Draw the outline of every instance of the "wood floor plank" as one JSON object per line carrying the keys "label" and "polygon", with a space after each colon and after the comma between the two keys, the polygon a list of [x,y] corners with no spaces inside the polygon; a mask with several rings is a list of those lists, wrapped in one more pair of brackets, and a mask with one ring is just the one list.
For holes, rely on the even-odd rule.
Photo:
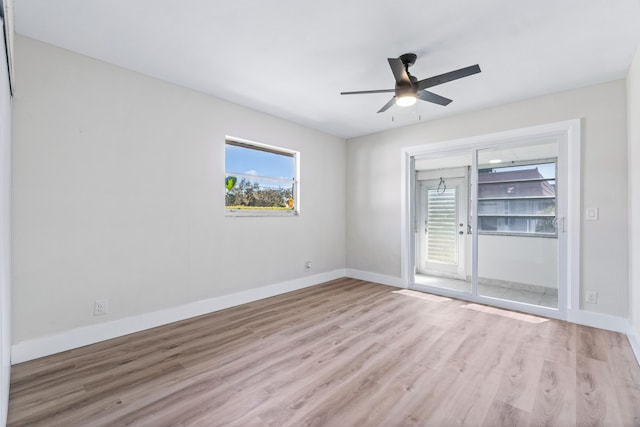
{"label": "wood floor plank", "polygon": [[576,425],[576,396],[574,390],[574,385],[576,381],[576,374],[575,369],[565,366],[562,364],[545,360],[543,366],[533,409],[531,412],[531,420],[530,425],[535,426],[569,426]]}
{"label": "wood floor plank", "polygon": [[330,282],[13,366],[11,379],[8,426],[297,426],[304,425],[353,426],[450,425],[485,426],[546,425],[640,425],[640,371],[626,337],[615,333],[408,290],[400,290],[356,279],[340,279]]}
{"label": "wood floor plank", "polygon": [[[531,352],[527,344],[523,343],[518,346],[504,372],[500,386],[496,394],[496,400],[509,405],[511,407],[518,408],[527,413],[532,410],[536,395],[544,361],[539,352]],[[495,408],[504,409],[505,407],[499,405]]]}
{"label": "wood floor plank", "polygon": [[494,401],[493,405],[490,408],[486,417],[482,425],[484,427],[513,427],[528,426],[528,418],[529,414],[527,412],[508,404],[500,401]]}
{"label": "wood floor plank", "polygon": [[[577,424],[583,426],[610,425],[631,425],[628,420],[623,424],[621,417],[620,409],[616,396],[615,384],[611,377],[608,365],[603,361],[587,357],[579,354],[577,358],[576,379],[576,388]],[[606,352],[598,350],[597,354],[606,356]],[[593,328],[589,328],[591,333]]]}
{"label": "wood floor plank", "polygon": [[478,426],[486,416],[492,404],[501,380],[501,371],[497,370],[482,370],[461,372],[455,387],[448,399],[435,408],[429,418],[430,425]]}
{"label": "wood floor plank", "polygon": [[599,360],[604,362],[608,362],[608,351],[609,341],[607,337],[610,333],[606,331],[586,326],[578,326],[577,329],[578,333],[577,338],[577,354],[593,359]]}
{"label": "wood floor plank", "polygon": [[456,388],[455,384],[461,373],[456,370],[441,369],[437,371],[427,368],[417,372],[417,376],[411,385],[410,389],[403,392],[400,388],[396,402],[388,407],[388,412],[376,423],[382,426],[389,425],[410,426],[429,425],[431,422],[430,418],[436,408],[444,402],[442,398]]}
{"label": "wood floor plank", "polygon": [[625,380],[618,378],[614,378],[615,396],[620,412],[620,419],[624,421],[627,425],[640,426],[640,384],[629,380]]}

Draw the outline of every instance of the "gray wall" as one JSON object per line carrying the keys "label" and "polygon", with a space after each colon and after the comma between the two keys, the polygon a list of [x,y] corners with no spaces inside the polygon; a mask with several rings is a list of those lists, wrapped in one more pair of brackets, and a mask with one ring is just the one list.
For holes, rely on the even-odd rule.
{"label": "gray wall", "polygon": [[[15,62],[18,90],[14,103],[13,209],[14,261],[13,336],[14,343],[105,321],[119,319],[308,276],[304,261],[313,260],[312,274],[345,268],[345,225],[344,210],[345,140],[291,124],[285,121],[18,35],[15,41]],[[293,218],[225,218],[223,177],[225,134],[301,152],[301,214]],[[109,316],[93,317],[93,300],[109,299]]]}
{"label": "gray wall", "polygon": [[637,167],[640,162],[640,48],[638,48],[627,78],[628,120],[628,126],[629,140],[628,144],[629,186],[629,197],[630,211],[629,215],[630,237],[630,252],[629,256],[630,286],[631,298],[629,299],[632,324],[636,339],[640,340],[640,221],[640,172]]}
{"label": "gray wall", "polygon": [[588,310],[625,317],[628,311],[627,188],[627,149],[626,94],[625,84],[623,80],[551,95],[353,139],[347,140],[347,268],[396,277],[401,277],[400,239],[401,209],[401,169],[400,148],[491,133],[578,118],[582,118],[582,207],[600,207],[600,221],[582,222],[581,290],[588,289],[599,292],[598,304],[583,307]]}
{"label": "gray wall", "polygon": [[[11,99],[9,85],[4,38],[0,36],[0,185],[0,425],[4,425],[6,419],[9,387],[10,363],[10,350],[11,338],[10,334],[11,306],[10,298],[11,276],[10,234],[11,194]],[[0,19],[0,29],[2,29],[2,19]]]}

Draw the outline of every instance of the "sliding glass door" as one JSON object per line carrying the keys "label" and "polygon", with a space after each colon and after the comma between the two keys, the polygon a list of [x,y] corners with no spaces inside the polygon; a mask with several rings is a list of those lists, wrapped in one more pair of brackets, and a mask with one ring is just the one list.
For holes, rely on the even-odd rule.
{"label": "sliding glass door", "polygon": [[413,186],[414,231],[413,289],[467,298],[486,303],[529,311],[558,310],[562,257],[567,255],[560,249],[566,246],[561,240],[567,238],[563,233],[566,194],[560,178],[564,163],[557,138],[550,137],[492,144],[449,154],[445,152],[414,157]]}
{"label": "sliding glass door", "polygon": [[477,151],[477,205],[477,271],[478,295],[520,303],[553,308],[558,308],[558,219],[557,142],[505,148],[491,148]]}

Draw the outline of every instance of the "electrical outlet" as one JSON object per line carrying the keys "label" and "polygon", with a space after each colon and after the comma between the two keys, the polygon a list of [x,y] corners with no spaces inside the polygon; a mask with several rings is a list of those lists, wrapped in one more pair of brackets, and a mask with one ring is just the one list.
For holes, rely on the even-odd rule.
{"label": "electrical outlet", "polygon": [[586,291],[585,296],[585,302],[588,303],[593,304],[597,304],[597,292],[593,291]]}
{"label": "electrical outlet", "polygon": [[104,299],[105,300],[95,300],[94,303],[94,316],[102,315],[106,315],[108,312],[108,300]]}
{"label": "electrical outlet", "polygon": [[305,265],[305,269],[310,270],[311,268],[311,261],[306,261]]}

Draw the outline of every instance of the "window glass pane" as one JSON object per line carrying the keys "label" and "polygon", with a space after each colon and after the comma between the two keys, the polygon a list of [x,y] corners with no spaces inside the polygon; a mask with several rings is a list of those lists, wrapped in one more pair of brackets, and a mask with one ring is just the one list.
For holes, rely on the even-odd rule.
{"label": "window glass pane", "polygon": [[557,230],[556,229],[556,222],[555,217],[549,218],[536,218],[531,220],[533,224],[531,228],[535,231],[532,232],[538,233],[551,234],[555,235]]}
{"label": "window glass pane", "polygon": [[514,166],[485,168],[478,171],[478,226],[480,232],[555,235],[556,196],[555,161],[545,163],[536,163]]}
{"label": "window glass pane", "polygon": [[481,168],[479,171],[480,174],[485,173],[499,173],[503,176],[502,180],[518,180],[528,178],[538,178],[555,179],[555,172],[556,164],[553,162],[548,162],[546,163],[539,163],[515,166],[502,166],[487,168]]}
{"label": "window glass pane", "polygon": [[546,215],[555,216],[555,199],[517,199],[515,200],[480,200],[478,203],[478,215]]}
{"label": "window glass pane", "polygon": [[230,209],[287,210],[293,209],[294,183],[281,183],[256,179],[240,178],[232,188],[226,192],[225,206]]}
{"label": "window glass pane", "polygon": [[497,231],[498,229],[498,218],[496,217],[478,217],[478,226],[481,231]]}
{"label": "window glass pane", "polygon": [[555,197],[555,163],[497,168],[483,169],[479,170],[478,178],[479,186],[479,199],[488,198],[506,198],[529,197]]}
{"label": "window glass pane", "polygon": [[228,141],[225,146],[225,206],[230,212],[249,211],[261,211],[265,212],[282,211],[296,211],[296,183],[295,170],[296,155],[288,152],[278,152],[277,148],[264,147],[256,144],[254,148],[250,143],[237,143],[233,141]]}
{"label": "window glass pane", "polygon": [[227,174],[239,174],[290,179],[294,179],[294,159],[291,155],[281,154],[228,144],[226,144],[225,157],[225,169]]}

